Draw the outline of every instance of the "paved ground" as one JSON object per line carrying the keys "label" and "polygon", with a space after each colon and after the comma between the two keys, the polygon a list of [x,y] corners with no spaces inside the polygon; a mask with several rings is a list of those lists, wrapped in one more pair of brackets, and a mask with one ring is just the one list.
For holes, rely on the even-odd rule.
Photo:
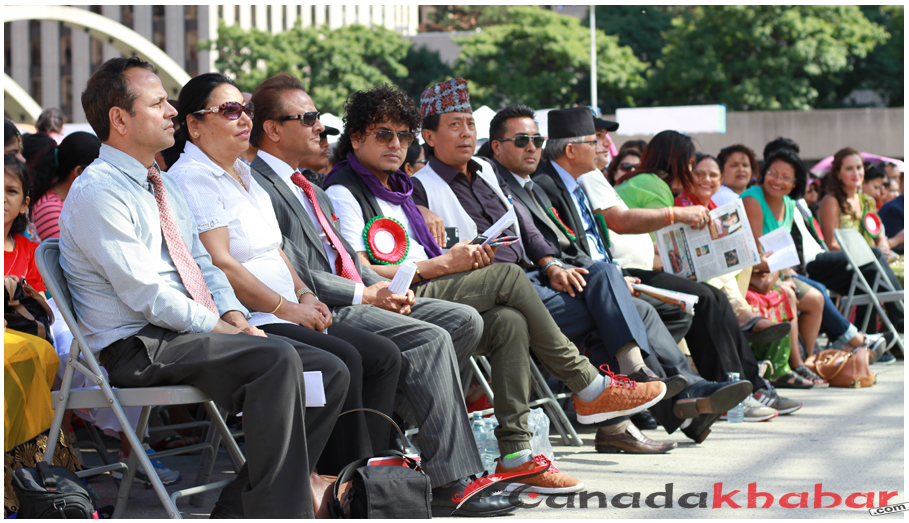
{"label": "paved ground", "polygon": [[[554,518],[841,518],[870,517],[867,509],[845,507],[846,498],[856,492],[873,492],[875,506],[879,505],[879,491],[897,492],[888,503],[905,502],[904,441],[904,365],[902,361],[888,367],[873,365],[879,383],[868,389],[826,389],[802,391],[784,391],[784,395],[803,401],[805,406],[796,413],[763,423],[731,424],[720,421],[704,444],[695,445],[679,432],[668,436],[662,429],[645,432],[654,439],[679,442],[679,448],[666,455],[597,454],[592,447],[595,429],[579,426],[585,447],[562,446],[559,436],[552,437],[559,469],[586,482],[586,495],[569,498],[565,496],[529,498],[525,493],[520,501],[539,506],[519,509],[514,517],[531,519]],[[153,490],[135,487],[126,513],[129,518],[165,518]],[[183,472],[183,487],[193,484],[199,456],[165,458],[164,463]],[[177,501],[184,518],[207,518],[218,493],[205,494],[202,507],[191,507],[186,497]],[[822,484],[823,491],[836,494],[843,499],[835,508],[813,509],[815,484]],[[757,491],[771,494],[774,499],[769,509],[748,508],[748,484],[755,483]],[[114,482],[104,475],[91,481],[105,504],[113,504],[116,494]],[[717,501],[715,490],[720,482],[722,496],[738,490],[731,500],[742,508],[712,508]],[[215,480],[230,478],[230,462],[222,451],[216,466]],[[781,502],[798,504],[804,491],[808,508],[783,508]],[[697,505],[702,492],[705,508],[682,508],[683,500]],[[830,495],[823,498],[825,507],[836,501]],[[673,489],[668,503],[662,492]],[[654,505],[667,508],[652,508],[646,504],[649,497]],[[581,497],[587,497],[587,508],[582,508]],[[791,499],[779,499],[787,493],[795,493]],[[98,457],[86,452],[87,461]],[[856,501],[864,506],[865,500],[862,496]],[[767,499],[758,497],[758,507]]]}

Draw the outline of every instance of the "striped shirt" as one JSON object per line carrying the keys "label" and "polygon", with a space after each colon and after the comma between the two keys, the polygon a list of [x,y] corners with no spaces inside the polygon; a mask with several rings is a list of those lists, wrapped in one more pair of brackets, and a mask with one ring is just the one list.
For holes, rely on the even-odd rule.
{"label": "striped shirt", "polygon": [[[91,349],[98,352],[116,341],[133,335],[151,323],[180,333],[205,333],[213,331],[219,317],[189,297],[163,240],[157,203],[147,176],[147,168],[126,153],[103,143],[98,158],[76,179],[65,201],[60,217],[60,263],[67,280],[80,326]],[[200,268],[220,314],[236,309],[248,317],[248,312],[237,299],[225,275],[216,267],[198,237],[195,221],[177,184],[168,174],[161,174],[174,220],[193,257]]]}
{"label": "striped shirt", "polygon": [[48,190],[38,201],[33,208],[32,219],[39,237],[41,241],[59,237],[59,216],[63,207],[63,200],[52,190]]}

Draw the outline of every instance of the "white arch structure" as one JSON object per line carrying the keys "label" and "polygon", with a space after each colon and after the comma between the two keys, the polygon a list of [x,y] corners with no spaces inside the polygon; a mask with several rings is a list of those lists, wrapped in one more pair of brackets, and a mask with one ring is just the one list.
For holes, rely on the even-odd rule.
{"label": "white arch structure", "polygon": [[42,109],[40,105],[23,89],[10,77],[4,73],[4,110],[13,117],[14,121],[36,121],[40,115]]}
{"label": "white arch structure", "polygon": [[[177,97],[181,88],[190,78],[186,71],[163,51],[143,36],[123,25],[108,18],[87,10],[66,6],[55,6],[45,9],[37,9],[33,6],[3,6],[3,22],[31,20],[59,21],[70,27],[89,32],[91,36],[112,46],[126,56],[137,56],[155,65],[157,73],[169,95],[173,98]],[[26,113],[33,120],[38,118],[42,108],[10,76],[4,75],[4,99],[6,110],[12,114],[11,109]]]}

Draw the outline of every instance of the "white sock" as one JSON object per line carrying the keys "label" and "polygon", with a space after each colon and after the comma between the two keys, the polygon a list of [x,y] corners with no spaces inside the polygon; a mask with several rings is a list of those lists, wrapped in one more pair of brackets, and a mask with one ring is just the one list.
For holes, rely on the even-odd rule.
{"label": "white sock", "polygon": [[580,392],[576,393],[579,399],[586,402],[592,401],[600,395],[610,383],[610,377],[603,375],[598,375],[591,384],[586,387]]}
{"label": "white sock", "polygon": [[518,454],[508,458],[503,457],[501,461],[503,467],[508,468],[514,468],[519,466],[527,462],[531,461],[532,457],[532,453],[531,449],[523,449],[515,454]]}

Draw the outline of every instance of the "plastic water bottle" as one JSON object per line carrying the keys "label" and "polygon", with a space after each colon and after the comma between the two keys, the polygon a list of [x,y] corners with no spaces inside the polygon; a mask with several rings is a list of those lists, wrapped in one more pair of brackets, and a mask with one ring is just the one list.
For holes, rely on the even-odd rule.
{"label": "plastic water bottle", "polygon": [[543,455],[552,460],[554,457],[554,452],[549,439],[549,433],[550,421],[548,417],[541,408],[535,408],[530,411],[528,419],[528,424],[532,433],[531,444],[532,453],[534,456],[539,455]]}
{"label": "plastic water bottle", "polygon": [[498,443],[494,433],[494,431],[498,424],[497,419],[493,416],[484,419],[479,412],[474,412],[472,422],[472,430],[477,446],[478,452],[484,467],[491,474],[495,472],[496,464],[495,459],[499,457]]}
{"label": "plastic water bottle", "polygon": [[[740,423],[744,422],[744,407],[742,402],[727,411],[727,421],[731,423]],[[727,374],[727,381],[740,381],[739,373],[731,372]]]}

